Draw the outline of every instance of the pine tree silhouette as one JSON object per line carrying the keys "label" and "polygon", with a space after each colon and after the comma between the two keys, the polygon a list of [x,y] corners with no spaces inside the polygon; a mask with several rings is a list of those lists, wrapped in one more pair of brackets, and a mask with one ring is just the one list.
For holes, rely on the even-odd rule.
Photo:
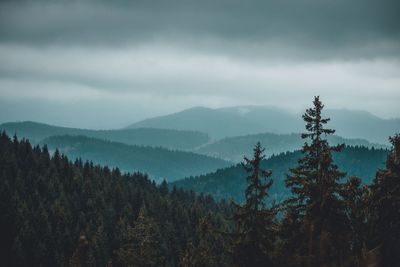
{"label": "pine tree silhouette", "polygon": [[261,168],[262,161],[265,157],[263,154],[264,150],[258,142],[254,148],[254,152],[252,160],[245,157],[242,166],[248,174],[246,178],[248,185],[245,191],[245,203],[242,205],[232,202],[236,211],[233,217],[236,229],[233,246],[233,258],[235,263],[239,266],[272,266],[270,256],[274,240],[275,222],[275,217],[277,210],[275,204],[268,208],[266,205],[266,198],[269,196],[268,191],[272,185],[273,180],[264,181],[271,176],[272,172]]}
{"label": "pine tree silhouette", "polygon": [[342,151],[343,145],[339,145],[331,147],[326,139],[327,135],[333,134],[336,130],[325,128],[325,124],[331,119],[322,117],[322,111],[324,107],[317,95],[313,102],[313,107],[306,110],[303,118],[307,132],[301,135],[303,139],[309,139],[304,144],[302,150],[303,156],[298,162],[298,166],[290,170],[291,174],[286,177],[286,185],[292,189],[293,197],[288,199],[287,204],[295,210],[296,214],[302,221],[302,230],[305,234],[307,249],[306,261],[308,266],[320,266],[326,263],[338,261],[341,257],[340,252],[343,248],[343,244],[340,244],[339,233],[344,229],[345,219],[341,202],[338,197],[340,190],[340,186],[338,180],[346,174],[341,172],[333,162],[332,156],[332,152]]}

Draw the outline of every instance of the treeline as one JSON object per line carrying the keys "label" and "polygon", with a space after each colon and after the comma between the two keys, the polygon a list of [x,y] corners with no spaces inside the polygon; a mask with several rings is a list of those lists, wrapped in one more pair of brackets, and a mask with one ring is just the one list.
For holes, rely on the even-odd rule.
{"label": "treeline", "polygon": [[[237,165],[221,169],[211,173],[203,174],[199,176],[189,177],[169,183],[170,187],[176,186],[189,191],[191,190],[198,193],[206,193],[211,194],[216,200],[233,198],[236,202],[243,202],[245,198],[245,189],[248,183],[243,178],[246,172],[240,164]],[[346,172],[346,177],[343,177],[341,181],[352,176],[356,176],[361,178],[363,184],[371,184],[378,168],[383,168],[389,151],[388,149],[379,149],[355,146],[357,147],[353,147],[345,146],[341,152],[333,152],[333,159],[340,169]],[[271,198],[277,201],[281,201],[289,197],[291,193],[289,188],[285,186],[285,178],[292,167],[296,165],[298,160],[302,157],[303,153],[299,151],[282,153],[268,158],[265,152],[266,158],[261,163],[261,167],[272,171],[274,175],[274,182],[269,191]]]}
{"label": "treeline", "polygon": [[321,117],[323,106],[317,96],[311,108],[303,115],[307,131],[302,136],[305,140],[300,159],[290,170],[285,180],[286,188],[291,191],[290,197],[280,203],[274,202],[269,193],[274,182],[274,173],[261,165],[265,158],[263,149],[259,143],[254,148],[252,158],[245,158],[243,165],[245,185],[243,203],[216,202],[210,197],[174,188],[170,190],[165,182],[158,186],[141,173],[121,174],[119,170],[97,166],[77,160],[73,163],[57,151],[50,157],[47,147],[32,147],[27,140],[12,140],[4,133],[0,135],[0,207],[1,263],[6,266],[164,266],[200,267],[223,266],[253,267],[264,266],[285,267],[350,266],[397,266],[400,260],[400,134],[390,138],[393,147],[387,157],[386,166],[378,170],[371,185],[362,185],[360,178],[352,176],[343,181],[345,174],[334,162],[333,153],[341,153],[342,145],[330,146],[326,138],[335,131],[325,127],[329,120]]}
{"label": "treeline", "polygon": [[[254,149],[254,156],[251,160],[246,158],[243,167],[248,175],[246,179],[245,201],[243,205],[236,204],[233,219],[236,226],[233,236],[233,263],[238,266],[388,266],[398,266],[400,258],[400,134],[389,139],[393,147],[387,158],[385,169],[378,170],[371,186],[362,186],[360,178],[351,176],[344,184],[340,181],[345,175],[334,162],[332,153],[338,153],[343,149],[343,145],[330,146],[326,137],[336,131],[325,127],[330,119],[321,117],[321,112],[324,107],[318,97],[315,97],[312,108],[307,109],[303,116],[307,132],[301,135],[305,142],[302,148],[302,156],[295,167],[291,168],[285,180],[286,185],[291,191],[292,195],[280,205],[270,201],[268,192],[273,183],[271,171],[261,168],[261,161],[265,158],[259,142]],[[283,218],[279,220],[277,214],[283,212]]]}

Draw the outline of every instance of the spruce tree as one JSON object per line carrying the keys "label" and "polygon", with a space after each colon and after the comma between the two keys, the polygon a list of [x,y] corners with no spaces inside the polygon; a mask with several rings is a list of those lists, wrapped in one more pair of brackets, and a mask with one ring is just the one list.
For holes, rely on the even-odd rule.
{"label": "spruce tree", "polygon": [[200,219],[197,229],[199,233],[199,239],[196,245],[192,243],[189,245],[180,261],[180,266],[185,267],[213,267],[220,266],[217,261],[216,256],[213,251],[213,244],[214,242],[212,232],[210,226],[209,218],[205,217]]}
{"label": "spruce tree", "polygon": [[140,210],[136,221],[133,228],[128,228],[127,233],[128,243],[126,244],[115,252],[117,259],[117,265],[120,264],[123,266],[133,266],[154,267],[162,265],[164,261],[160,251],[159,238],[159,228],[155,221],[147,215],[144,205]]}
{"label": "spruce tree", "polygon": [[370,191],[367,186],[363,186],[360,178],[354,176],[349,178],[345,184],[343,185],[341,195],[344,202],[345,211],[347,218],[348,225],[347,229],[347,238],[349,246],[349,260],[352,266],[361,266],[361,262],[362,250],[365,246],[367,233],[367,208]]}
{"label": "spruce tree", "polygon": [[338,197],[340,190],[340,186],[338,182],[344,175],[333,162],[332,153],[342,150],[343,145],[334,146],[330,146],[326,138],[328,135],[333,134],[336,130],[325,128],[325,124],[331,119],[322,117],[322,111],[324,107],[317,95],[313,102],[313,107],[306,110],[303,118],[307,132],[302,134],[302,138],[306,140],[302,148],[303,157],[298,162],[298,166],[290,170],[291,174],[286,177],[286,185],[291,188],[293,195],[286,203],[296,211],[296,217],[300,218],[302,222],[302,230],[305,234],[307,255],[305,257],[307,266],[320,266],[326,263],[332,263],[341,259],[341,255],[340,251],[344,248],[339,239],[340,233],[344,227],[345,217],[344,219],[341,202]]}
{"label": "spruce tree", "polygon": [[373,226],[372,238],[373,244],[372,248],[376,248],[380,249],[383,261],[380,265],[385,266],[397,266],[400,261],[400,135],[397,134],[389,139],[392,144],[392,149],[387,158],[386,164],[386,168],[377,172],[376,177],[372,186],[372,200],[373,208],[371,222]]}
{"label": "spruce tree", "polygon": [[268,196],[268,191],[272,185],[273,179],[266,180],[272,175],[271,171],[262,169],[261,166],[262,161],[265,157],[263,154],[264,150],[258,142],[254,148],[254,154],[252,159],[244,158],[242,165],[248,175],[246,178],[248,185],[245,191],[245,203],[242,205],[232,202],[236,211],[233,217],[236,227],[236,231],[234,235],[233,252],[233,261],[238,266],[272,266],[271,259],[271,255],[274,239],[274,235],[276,208],[274,204],[268,208],[265,201]]}

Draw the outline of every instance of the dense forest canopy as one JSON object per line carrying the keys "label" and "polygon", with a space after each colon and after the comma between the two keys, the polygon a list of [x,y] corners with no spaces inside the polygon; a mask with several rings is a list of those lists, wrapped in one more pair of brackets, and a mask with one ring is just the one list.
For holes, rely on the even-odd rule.
{"label": "dense forest canopy", "polygon": [[[127,266],[127,262],[135,266],[177,266],[183,254],[190,244],[199,238],[196,226],[200,219],[207,216],[215,226],[223,226],[225,215],[229,214],[230,208],[227,204],[215,202],[212,198],[177,189],[169,191],[165,183],[158,186],[141,173],[123,174],[117,169],[111,169],[78,160],[71,162],[57,151],[51,157],[46,146],[42,148],[38,146],[32,147],[27,140],[11,139],[3,132],[0,136],[0,209],[3,214],[0,218],[1,244],[1,261],[4,266],[105,266],[109,264],[116,266]],[[150,247],[131,251],[130,245],[135,246],[147,238],[151,239]],[[139,264],[150,256],[149,263]]]}

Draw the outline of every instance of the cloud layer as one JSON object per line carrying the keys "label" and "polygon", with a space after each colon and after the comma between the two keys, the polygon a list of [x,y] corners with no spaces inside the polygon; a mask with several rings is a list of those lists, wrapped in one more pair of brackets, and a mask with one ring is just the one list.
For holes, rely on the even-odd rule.
{"label": "cloud layer", "polygon": [[[138,119],[199,105],[215,107],[246,104],[262,104],[275,105],[297,111],[306,106],[313,95],[320,95],[331,108],[364,109],[385,117],[400,117],[400,111],[397,107],[400,97],[400,22],[398,18],[399,1],[372,1],[366,0],[342,1],[291,0],[275,1],[213,1],[209,0],[199,1],[50,1],[5,1],[0,3],[0,121],[32,119],[73,126],[101,127],[105,128],[122,126]],[[51,117],[47,112],[57,106]]]}

